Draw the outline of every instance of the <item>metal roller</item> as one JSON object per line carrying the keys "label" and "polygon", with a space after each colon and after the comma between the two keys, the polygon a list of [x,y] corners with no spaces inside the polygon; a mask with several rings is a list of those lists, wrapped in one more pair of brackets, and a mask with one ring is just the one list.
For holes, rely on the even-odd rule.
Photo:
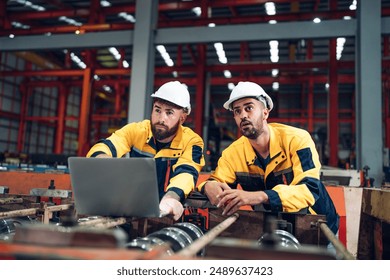
{"label": "metal roller", "polygon": [[167,227],[148,235],[150,237],[156,237],[161,239],[166,242],[169,242],[173,251],[177,252],[186,247],[192,243],[192,240],[188,233],[181,229],[176,227]]}
{"label": "metal roller", "polygon": [[258,239],[258,244],[261,246],[277,246],[286,247],[290,248],[297,249],[301,246],[298,240],[290,233],[284,230],[277,229],[270,233],[266,233]]}
{"label": "metal roller", "polygon": [[[135,239],[128,243],[125,247],[128,248],[133,248],[140,249],[146,251],[152,251],[155,247],[156,246],[162,246],[166,244],[166,242],[161,239],[157,237],[149,236],[145,237],[140,237]],[[173,254],[173,252],[169,247],[166,251],[166,254],[171,255]]]}
{"label": "metal roller", "polygon": [[[172,226],[175,227],[179,228],[183,230],[191,237],[192,241],[191,243],[200,238],[204,235],[203,231],[197,226],[191,223],[187,222],[183,222],[181,223],[177,223]],[[197,252],[197,255],[202,256],[206,255],[205,254],[205,248],[202,248],[201,250]]]}
{"label": "metal roller", "polygon": [[0,219],[0,240],[10,240],[15,234],[16,228],[21,225],[25,223],[32,223],[35,221],[34,220],[27,216],[28,217],[24,217],[15,219],[9,218],[11,219]]}

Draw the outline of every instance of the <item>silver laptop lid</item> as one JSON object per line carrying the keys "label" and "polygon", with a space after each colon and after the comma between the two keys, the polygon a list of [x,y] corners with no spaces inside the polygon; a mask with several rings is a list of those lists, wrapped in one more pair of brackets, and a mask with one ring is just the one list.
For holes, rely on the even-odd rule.
{"label": "silver laptop lid", "polygon": [[160,217],[158,188],[156,167],[154,158],[99,158],[69,157],[68,162],[74,196],[75,207],[78,213],[82,215],[116,216],[127,217]]}

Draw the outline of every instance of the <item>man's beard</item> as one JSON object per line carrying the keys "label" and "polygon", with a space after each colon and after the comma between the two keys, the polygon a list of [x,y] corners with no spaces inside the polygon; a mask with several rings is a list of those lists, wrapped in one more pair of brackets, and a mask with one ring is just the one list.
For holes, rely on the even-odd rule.
{"label": "man's beard", "polygon": [[[250,125],[252,127],[246,127],[245,129],[241,127],[240,127],[241,131],[242,135],[250,139],[256,139],[260,134],[260,130],[255,128],[251,122]],[[244,121],[247,123],[248,125],[248,121]],[[243,124],[239,125],[241,126]]]}
{"label": "man's beard", "polygon": [[241,129],[242,134],[246,137],[250,139],[255,139],[260,135],[260,131],[253,127],[249,129]]}
{"label": "man's beard", "polygon": [[[176,134],[180,124],[179,120],[174,127],[170,128],[172,129],[168,129],[166,125],[157,123],[151,125],[153,135],[156,140],[161,141],[172,136]],[[157,128],[156,125],[158,124],[165,127],[165,129]]]}

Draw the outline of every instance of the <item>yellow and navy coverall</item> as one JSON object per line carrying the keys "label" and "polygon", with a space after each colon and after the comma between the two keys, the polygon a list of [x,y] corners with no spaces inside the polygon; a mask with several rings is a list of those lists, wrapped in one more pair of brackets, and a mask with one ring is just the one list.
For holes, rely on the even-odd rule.
{"label": "yellow and navy coverall", "polygon": [[157,151],[156,142],[152,134],[150,120],[146,120],[139,122],[131,123],[116,131],[110,137],[98,141],[90,150],[87,154],[87,157],[95,157],[102,153],[120,158],[129,152],[130,157],[154,157],[156,162],[158,181],[160,199],[169,190],[178,194],[182,202],[195,187],[199,173],[205,164],[203,153],[204,144],[201,137],[188,127],[180,126],[176,135],[169,145]]}
{"label": "yellow and navy coverall", "polygon": [[[270,150],[269,161],[264,171],[257,156],[248,139],[243,136],[238,139],[222,152],[217,167],[208,180],[214,180],[227,183],[232,188],[236,188],[238,183],[246,191],[264,191],[268,196],[269,202],[263,205],[265,209],[277,212],[297,212],[307,208],[313,214],[319,214],[326,215],[327,223],[330,229],[336,234],[338,230],[339,218],[334,205],[324,185],[320,180],[320,170],[321,166],[316,148],[311,136],[307,131],[287,125],[275,123],[268,124],[270,135]],[[198,186],[201,192],[205,183]]]}

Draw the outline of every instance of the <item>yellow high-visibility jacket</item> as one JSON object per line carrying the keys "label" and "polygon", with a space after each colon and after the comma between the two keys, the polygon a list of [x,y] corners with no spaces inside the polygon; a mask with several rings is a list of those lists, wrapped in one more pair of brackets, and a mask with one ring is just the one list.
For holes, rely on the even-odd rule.
{"label": "yellow high-visibility jacket", "polygon": [[[320,170],[321,166],[318,153],[311,135],[305,130],[277,123],[268,124],[270,132],[270,150],[269,161],[264,171],[255,151],[246,137],[242,136],[223,151],[218,163],[217,167],[208,180],[214,180],[227,183],[231,188],[236,188],[238,183],[245,191],[265,191],[270,201],[263,205],[265,209],[277,212],[297,212],[306,208],[313,214],[319,214],[326,215],[328,225],[335,234],[338,230],[339,218],[334,205],[324,185],[320,180]],[[198,189],[202,191],[205,182],[199,185]]]}
{"label": "yellow high-visibility jacket", "polygon": [[204,144],[201,137],[188,127],[180,126],[176,135],[170,144],[157,151],[156,142],[152,134],[150,120],[145,120],[140,122],[131,123],[116,131],[108,138],[98,141],[90,150],[87,154],[87,157],[94,157],[99,154],[104,153],[113,157],[122,157],[128,152],[131,157],[154,157],[156,161],[160,199],[168,190],[177,193],[181,199],[182,202],[195,187],[199,174],[205,163],[203,153]]}

